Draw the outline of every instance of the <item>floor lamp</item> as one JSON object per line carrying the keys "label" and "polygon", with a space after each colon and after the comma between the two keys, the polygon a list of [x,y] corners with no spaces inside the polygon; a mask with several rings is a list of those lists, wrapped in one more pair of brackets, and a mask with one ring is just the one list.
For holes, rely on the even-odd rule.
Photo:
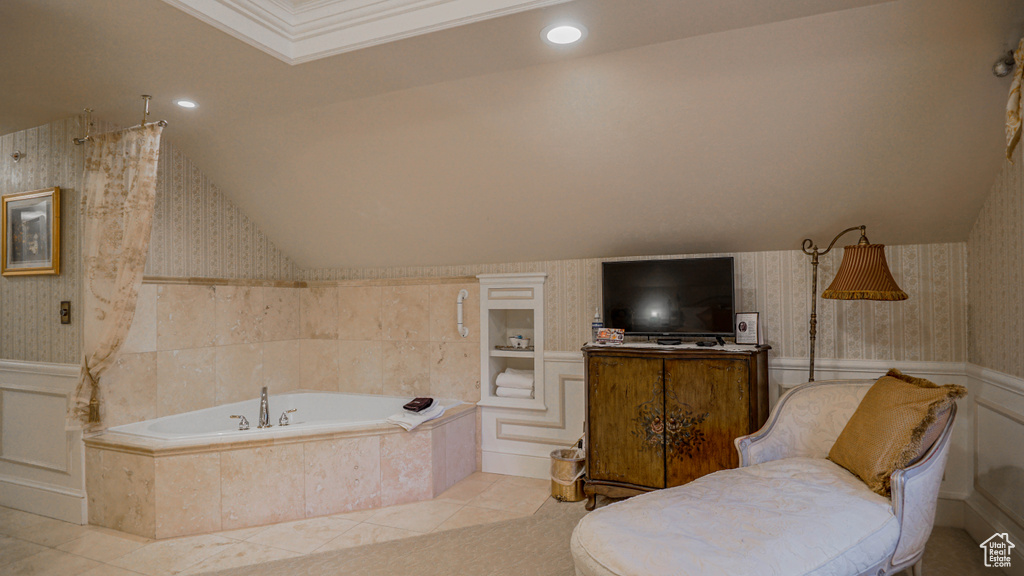
{"label": "floor lamp", "polygon": [[845,300],[858,300],[897,301],[906,300],[908,296],[896,283],[888,267],[884,252],[884,244],[870,244],[865,233],[867,227],[863,226],[848,228],[836,236],[824,251],[820,251],[815,243],[810,239],[804,239],[802,245],[803,252],[811,257],[813,270],[812,281],[810,328],[810,354],[809,381],[814,381],[814,366],[817,318],[816,320],[817,280],[819,256],[829,253],[841,236],[855,230],[860,230],[860,239],[856,245],[845,246],[842,260],[838,271],[830,286],[822,294],[822,298]]}

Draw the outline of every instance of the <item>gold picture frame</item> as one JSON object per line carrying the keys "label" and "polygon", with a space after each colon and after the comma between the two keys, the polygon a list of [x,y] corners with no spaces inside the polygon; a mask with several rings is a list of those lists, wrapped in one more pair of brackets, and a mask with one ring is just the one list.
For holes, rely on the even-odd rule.
{"label": "gold picture frame", "polygon": [[60,270],[60,191],[59,186],[47,189],[4,195],[0,215],[2,234],[0,238],[0,274],[5,276],[42,275],[58,275]]}

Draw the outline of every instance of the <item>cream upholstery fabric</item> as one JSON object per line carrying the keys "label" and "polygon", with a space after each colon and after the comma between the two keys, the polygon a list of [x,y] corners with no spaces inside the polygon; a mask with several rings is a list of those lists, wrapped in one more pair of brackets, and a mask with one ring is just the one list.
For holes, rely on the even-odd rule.
{"label": "cream upholstery fabric", "polygon": [[[877,380],[820,381],[812,394],[804,389],[796,388],[785,396],[786,410],[775,410],[766,426],[753,435],[739,439],[742,465],[750,465],[777,459],[798,456],[825,458],[829,451],[869,388]],[[798,394],[792,394],[798,390],[804,390]]]}
{"label": "cream upholstery fabric", "polygon": [[574,547],[610,572],[618,575],[641,574],[650,576],[726,574],[799,575],[834,576],[856,574],[890,558],[899,538],[899,526],[889,500],[870,491],[858,478],[831,462],[820,458],[790,458],[705,476],[684,486],[648,493],[598,510],[583,518],[574,533]]}

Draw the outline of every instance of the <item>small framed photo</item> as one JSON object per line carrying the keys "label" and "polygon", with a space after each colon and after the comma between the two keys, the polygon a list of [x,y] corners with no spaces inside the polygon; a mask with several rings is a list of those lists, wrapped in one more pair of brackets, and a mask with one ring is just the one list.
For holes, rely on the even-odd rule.
{"label": "small framed photo", "polygon": [[737,313],[735,323],[735,340],[737,344],[746,344],[759,345],[763,343],[759,322],[759,313],[754,312],[748,313]]}
{"label": "small framed photo", "polygon": [[59,275],[60,235],[60,191],[58,187],[48,189],[12,194],[2,196],[2,212],[0,216],[3,236],[0,245],[0,273],[5,276],[28,275]]}

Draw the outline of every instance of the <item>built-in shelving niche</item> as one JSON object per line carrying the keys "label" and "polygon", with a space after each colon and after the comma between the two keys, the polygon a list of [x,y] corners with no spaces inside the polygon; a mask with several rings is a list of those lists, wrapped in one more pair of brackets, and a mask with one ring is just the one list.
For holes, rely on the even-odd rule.
{"label": "built-in shelving niche", "polygon": [[[481,401],[478,405],[488,407],[545,410],[544,377],[544,337],[543,322],[544,300],[543,290],[546,274],[541,273],[525,274],[488,274],[478,276],[481,290]],[[498,375],[507,368],[534,370],[534,389],[532,398],[507,398],[497,396],[495,382]],[[505,350],[497,348],[509,345],[508,338],[522,336],[531,339],[531,350]]]}

